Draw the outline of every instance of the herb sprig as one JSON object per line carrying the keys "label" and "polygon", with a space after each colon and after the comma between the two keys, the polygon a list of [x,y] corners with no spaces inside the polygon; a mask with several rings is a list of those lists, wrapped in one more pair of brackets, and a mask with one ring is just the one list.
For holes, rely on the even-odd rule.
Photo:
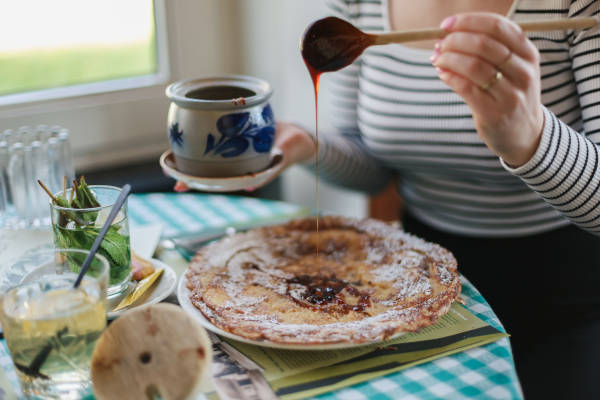
{"label": "herb sprig", "polygon": [[[90,249],[100,231],[100,227],[95,223],[100,212],[94,210],[79,212],[71,211],[79,209],[83,210],[101,207],[101,205],[93,192],[82,175],[78,181],[74,179],[68,200],[67,196],[66,179],[63,180],[63,192],[55,195],[39,180],[37,181],[50,197],[54,205],[63,208],[58,210],[60,216],[53,228],[56,245],[60,248],[67,248]],[[119,232],[120,226],[116,224],[110,228],[101,244],[99,252],[110,261],[110,284],[120,283],[130,270],[130,257],[129,238]],[[69,255],[69,263],[73,271],[77,272],[84,261],[85,255]]]}

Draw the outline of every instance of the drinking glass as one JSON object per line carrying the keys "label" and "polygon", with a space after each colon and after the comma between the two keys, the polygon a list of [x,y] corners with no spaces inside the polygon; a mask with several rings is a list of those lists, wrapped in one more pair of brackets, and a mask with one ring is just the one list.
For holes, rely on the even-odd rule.
{"label": "drinking glass", "polygon": [[[116,187],[103,185],[89,185],[101,207],[79,209],[61,207],[50,202],[53,233],[55,248],[75,248],[89,250],[101,229],[120,193],[121,189]],[[103,241],[98,252],[108,260],[110,266],[109,285],[107,295],[108,299],[113,299],[127,291],[131,275],[131,261],[127,206],[127,201],[117,215]],[[70,198],[72,189],[67,189],[66,193],[60,192],[55,194]]]}
{"label": "drinking glass", "polygon": [[79,287],[75,289],[73,285],[77,277],[75,263],[79,268],[89,252],[78,249],[60,249],[44,253],[35,269],[26,266],[26,274],[19,285],[8,290],[2,297],[0,303],[0,319],[8,348],[24,394],[31,397],[66,399],[78,399],[92,391],[89,372],[91,356],[96,342],[106,326],[106,292],[108,283],[109,263],[103,256],[96,254]]}
{"label": "drinking glass", "polygon": [[39,125],[35,127],[23,126],[17,129],[7,129],[0,133],[0,227],[17,228],[36,228],[50,226],[51,221],[46,202],[47,196],[36,181],[41,179],[51,191],[57,191],[61,188],[64,176],[70,183],[74,178],[74,173],[69,130],[58,126]]}

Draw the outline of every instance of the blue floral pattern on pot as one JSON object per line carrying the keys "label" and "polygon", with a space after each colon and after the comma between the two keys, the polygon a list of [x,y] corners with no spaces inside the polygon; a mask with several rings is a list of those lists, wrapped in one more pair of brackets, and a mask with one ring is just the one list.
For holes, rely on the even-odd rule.
{"label": "blue floral pattern on pot", "polygon": [[170,128],[169,133],[170,140],[173,145],[177,145],[180,147],[184,146],[183,145],[183,131],[179,131],[179,124],[177,123],[173,123]]}
{"label": "blue floral pattern on pot", "polygon": [[275,131],[275,119],[271,108],[268,103],[259,115],[254,115],[249,112],[233,113],[223,115],[217,120],[216,127],[221,136],[217,137],[211,133],[208,133],[204,155],[211,153],[226,158],[235,157],[244,153],[251,145],[257,153],[264,153],[270,151],[274,139]]}

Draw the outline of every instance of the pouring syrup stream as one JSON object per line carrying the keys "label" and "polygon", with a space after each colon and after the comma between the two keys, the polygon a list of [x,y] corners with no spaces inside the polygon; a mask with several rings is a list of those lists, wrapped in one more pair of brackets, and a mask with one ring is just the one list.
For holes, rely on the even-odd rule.
{"label": "pouring syrup stream", "polygon": [[310,75],[314,87],[315,105],[315,133],[316,137],[315,146],[316,186],[316,227],[317,241],[316,252],[319,256],[319,145],[318,122],[318,102],[319,80],[322,73],[338,70],[348,65],[362,53],[364,49],[374,43],[373,36],[364,33],[345,21],[334,17],[329,17],[316,21],[306,29],[301,42],[301,53]]}
{"label": "pouring syrup stream", "polygon": [[316,137],[315,144],[315,170],[316,176],[315,185],[315,189],[316,225],[316,233],[317,237],[316,252],[317,258],[319,254],[320,241],[319,232],[319,156],[318,121],[318,102],[319,80],[321,74],[317,72],[307,64],[313,83],[315,99],[315,133]]}

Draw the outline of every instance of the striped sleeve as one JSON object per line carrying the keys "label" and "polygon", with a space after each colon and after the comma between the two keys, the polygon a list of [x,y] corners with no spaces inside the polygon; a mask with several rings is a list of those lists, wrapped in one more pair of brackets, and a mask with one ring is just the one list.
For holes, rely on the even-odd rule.
{"label": "striped sleeve", "polygon": [[[583,125],[583,131],[579,133],[557,118],[555,114],[544,108],[545,121],[540,144],[534,156],[524,165],[513,169],[503,163],[504,167],[510,172],[518,176],[547,202],[578,226],[591,232],[600,233],[600,46],[600,29],[596,27],[582,32],[574,32],[570,40],[570,57],[572,61],[572,68],[580,100]],[[595,16],[600,14],[600,1],[588,0],[572,1],[568,16]]]}
{"label": "striped sleeve", "polygon": [[[380,162],[370,154],[362,140],[358,126],[357,109],[359,87],[360,59],[351,65],[333,74],[331,81],[331,89],[334,99],[330,116],[335,132],[319,134],[319,178],[332,183],[351,189],[359,190],[370,193],[376,193],[385,187],[393,175],[391,171],[382,166]],[[333,13],[340,18],[349,19],[351,14],[348,2],[343,0],[328,0],[328,4]]]}

